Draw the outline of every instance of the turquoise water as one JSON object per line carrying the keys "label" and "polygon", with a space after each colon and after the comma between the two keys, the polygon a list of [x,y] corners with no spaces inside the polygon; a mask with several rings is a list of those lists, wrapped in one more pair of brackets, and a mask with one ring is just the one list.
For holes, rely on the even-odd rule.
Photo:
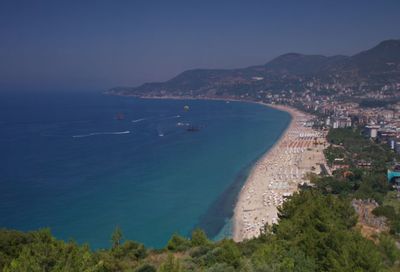
{"label": "turquoise water", "polygon": [[[22,230],[32,230],[49,226],[55,236],[62,239],[72,238],[80,243],[88,243],[94,248],[110,246],[110,236],[116,225],[121,226],[125,238],[139,241],[151,247],[163,247],[173,233],[188,235],[195,226],[202,226],[211,237],[217,236],[229,221],[237,192],[240,188],[252,163],[277,140],[290,121],[290,117],[287,113],[250,103],[215,101],[149,100],[89,93],[22,93],[12,94],[2,93],[0,103],[0,187],[0,226]],[[201,129],[195,133],[186,131],[188,125]],[[123,120],[117,120],[116,115],[124,116]],[[183,110],[185,105],[191,108],[187,111]]]}

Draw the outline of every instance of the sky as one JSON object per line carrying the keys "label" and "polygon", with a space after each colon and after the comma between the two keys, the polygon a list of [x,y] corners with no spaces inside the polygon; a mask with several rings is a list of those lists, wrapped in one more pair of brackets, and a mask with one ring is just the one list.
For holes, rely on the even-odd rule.
{"label": "sky", "polygon": [[387,39],[400,39],[400,0],[346,0],[260,1],[250,0],[176,1],[172,0],[156,1],[151,0],[111,1],[72,1],[40,1],[0,0],[0,91],[37,90],[104,90],[116,86],[136,86],[148,81],[165,81],[185,70],[197,68],[238,68],[265,63],[281,54],[292,52],[312,54],[334,55],[338,54],[351,55],[370,48]]}

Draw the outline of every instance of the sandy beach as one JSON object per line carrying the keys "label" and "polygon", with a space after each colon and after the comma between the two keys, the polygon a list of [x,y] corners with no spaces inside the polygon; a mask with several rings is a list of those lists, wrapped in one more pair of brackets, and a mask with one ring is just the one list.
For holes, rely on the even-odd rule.
{"label": "sandy beach", "polygon": [[325,143],[325,138],[322,133],[306,126],[306,121],[313,117],[290,107],[278,105],[266,105],[277,109],[288,112],[292,117],[291,123],[274,146],[255,164],[239,194],[237,203],[234,211],[233,226],[233,240],[240,241],[256,237],[260,234],[260,229],[267,223],[271,225],[278,222],[278,214],[277,207],[281,205],[286,198],[294,193],[297,189],[298,185],[309,181],[305,178],[305,174],[309,172],[320,173],[320,164],[325,162],[323,151]]}
{"label": "sandy beach", "polygon": [[[240,192],[234,210],[234,214],[232,222],[232,238],[236,241],[241,241],[259,236],[261,230],[267,222],[270,225],[278,223],[278,212],[277,208],[284,202],[285,198],[289,197],[298,189],[298,185],[309,182],[306,177],[306,174],[311,172],[317,174],[321,172],[320,164],[326,165],[326,161],[323,153],[326,143],[326,139],[322,132],[316,130],[306,125],[307,121],[313,119],[314,117],[291,107],[280,105],[274,105],[251,101],[244,101],[237,99],[226,98],[198,97],[185,97],[166,96],[162,97],[140,97],[151,99],[172,99],[234,101],[260,104],[266,106],[287,112],[292,116],[291,122],[280,138],[269,151],[268,151],[256,162]],[[326,171],[330,171],[327,166]]]}

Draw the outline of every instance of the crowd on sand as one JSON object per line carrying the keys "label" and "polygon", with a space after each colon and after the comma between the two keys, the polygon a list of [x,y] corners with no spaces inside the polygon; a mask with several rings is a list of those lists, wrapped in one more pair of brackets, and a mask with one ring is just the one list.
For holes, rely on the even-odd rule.
{"label": "crowd on sand", "polygon": [[281,110],[288,112],[292,118],[290,124],[276,144],[255,164],[248,177],[238,197],[234,213],[233,224],[233,237],[235,241],[240,241],[259,236],[261,230],[266,223],[270,224],[274,224],[278,222],[278,212],[277,208],[291,195],[298,189],[298,185],[308,182],[306,173],[313,172],[317,174],[321,171],[320,164],[326,164],[325,158],[323,152],[326,143],[323,133],[307,126],[307,121],[313,117],[289,107],[283,106],[271,106]]}

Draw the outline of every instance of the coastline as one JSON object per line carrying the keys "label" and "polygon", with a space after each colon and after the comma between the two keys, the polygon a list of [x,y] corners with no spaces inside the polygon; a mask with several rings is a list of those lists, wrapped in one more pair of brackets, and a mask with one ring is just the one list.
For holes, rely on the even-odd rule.
{"label": "coastline", "polygon": [[306,121],[312,118],[312,116],[301,112],[293,108],[282,105],[274,105],[258,103],[270,107],[289,113],[292,118],[288,126],[276,142],[255,164],[252,169],[237,198],[233,219],[233,229],[232,238],[238,242],[259,236],[261,228],[266,224],[272,225],[278,223],[278,208],[283,202],[286,197],[288,197],[296,191],[299,184],[309,182],[305,179],[304,175],[309,172],[320,173],[319,164],[325,160],[323,153],[324,138],[322,134],[304,125]]}
{"label": "coastline", "polygon": [[[272,147],[263,154],[255,162],[250,168],[249,174],[239,190],[234,197],[236,199],[231,220],[232,224],[232,236],[233,240],[238,242],[255,237],[259,236],[261,228],[266,224],[272,225],[278,222],[278,211],[277,207],[283,203],[284,199],[292,194],[296,191],[299,184],[309,182],[304,179],[304,175],[309,172],[319,173],[320,169],[319,164],[324,162],[323,148],[319,148],[313,144],[313,140],[318,139],[318,142],[325,143],[325,139],[322,134],[303,124],[314,117],[289,106],[283,105],[267,104],[262,102],[231,98],[211,97],[153,96],[140,96],[130,95],[133,97],[144,99],[198,100],[208,100],[241,102],[258,104],[267,107],[286,112],[291,116],[290,122]],[[290,166],[291,174],[287,176],[286,168]],[[297,172],[293,174],[295,168]],[[123,96],[129,96],[117,94]]]}

